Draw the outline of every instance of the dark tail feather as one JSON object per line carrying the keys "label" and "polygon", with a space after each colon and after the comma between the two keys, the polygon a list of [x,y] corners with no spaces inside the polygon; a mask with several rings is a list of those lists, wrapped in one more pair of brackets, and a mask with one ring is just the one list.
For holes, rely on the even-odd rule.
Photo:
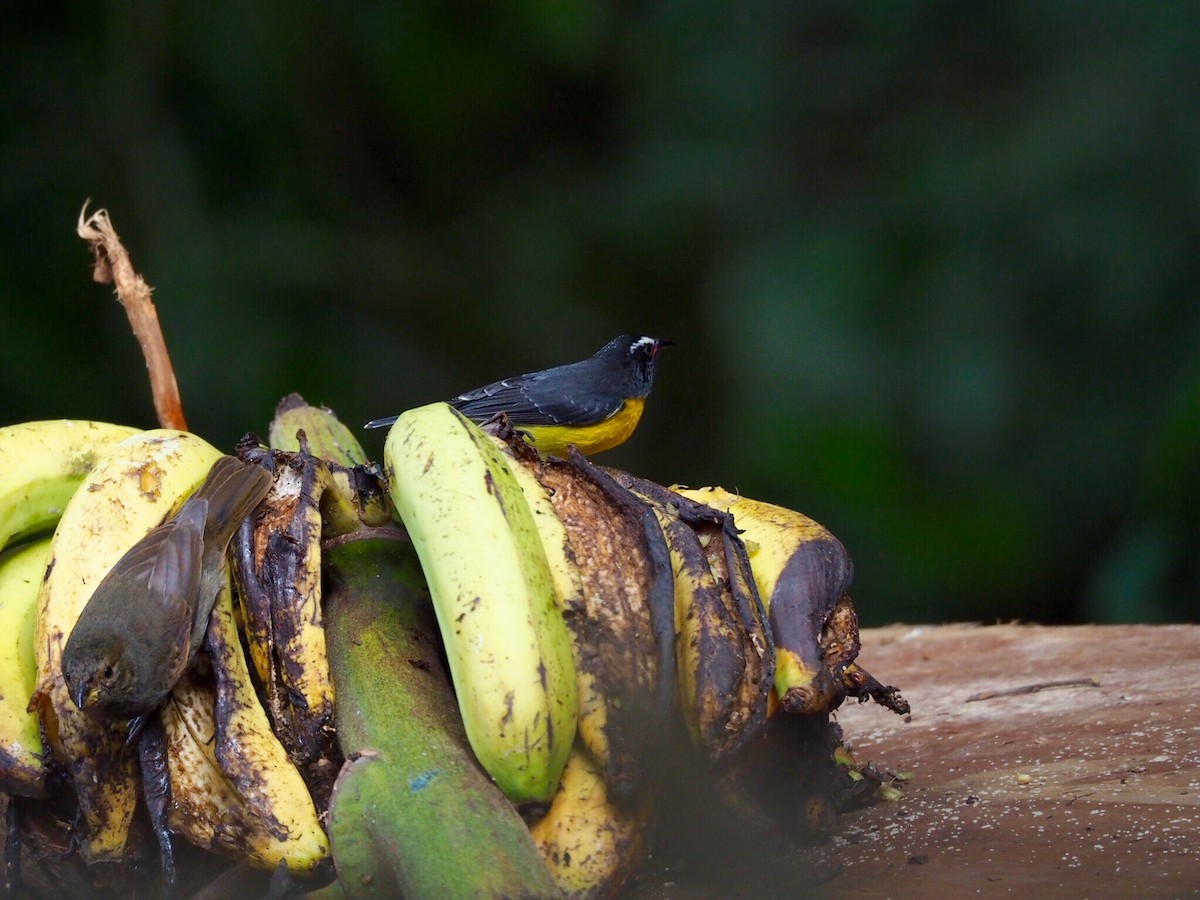
{"label": "dark tail feather", "polygon": [[227,455],[222,457],[213,465],[206,480],[192,497],[207,499],[209,508],[205,526],[205,537],[206,545],[210,540],[224,550],[242,522],[266,495],[272,485],[272,476],[266,469],[258,465],[244,463],[235,457]]}

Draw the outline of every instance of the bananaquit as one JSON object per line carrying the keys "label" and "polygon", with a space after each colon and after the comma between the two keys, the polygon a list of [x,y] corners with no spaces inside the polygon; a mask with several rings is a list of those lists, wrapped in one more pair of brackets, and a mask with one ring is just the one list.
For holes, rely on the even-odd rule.
{"label": "bananaquit", "polygon": [[[587,456],[622,444],[635,430],[654,382],[656,357],[660,349],[674,342],[651,337],[623,333],[609,342],[592,356],[581,361],[500,380],[447,401],[475,422],[484,423],[502,411],[543,453],[560,455],[572,444]],[[387,427],[396,421],[397,415],[368,421],[366,428]]]}

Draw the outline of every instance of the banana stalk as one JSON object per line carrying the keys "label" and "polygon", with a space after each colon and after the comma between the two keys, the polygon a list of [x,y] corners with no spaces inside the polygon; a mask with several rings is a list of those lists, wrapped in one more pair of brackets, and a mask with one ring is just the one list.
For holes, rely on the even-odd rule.
{"label": "banana stalk", "polygon": [[339,699],[336,711],[338,736],[348,761],[336,781],[328,816],[333,853],[342,896],[427,898],[472,897],[550,897],[559,895],[522,820],[500,791],[475,764],[439,654],[438,631],[419,564],[412,547],[402,540],[349,539],[327,552],[325,593],[329,652]]}

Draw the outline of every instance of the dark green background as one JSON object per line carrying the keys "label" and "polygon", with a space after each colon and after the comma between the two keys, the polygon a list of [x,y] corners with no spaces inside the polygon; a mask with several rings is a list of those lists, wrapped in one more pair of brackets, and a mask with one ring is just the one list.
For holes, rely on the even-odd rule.
{"label": "dark green background", "polygon": [[247,430],[264,431],[276,399],[295,389],[356,424],[500,377],[586,356],[616,332],[635,329],[675,339],[640,431],[603,460],[665,482],[718,483],[807,511],[844,539],[857,563],[856,600],[865,621],[1027,618],[1043,621],[1196,620],[1200,423],[1200,15],[1187,3],[466,3],[141,3],[11,6],[0,39],[0,421],[69,416],[153,424],[142,360],[109,290],[93,284],[74,220],[86,197],[107,209],[156,295],[193,429],[226,447]]}

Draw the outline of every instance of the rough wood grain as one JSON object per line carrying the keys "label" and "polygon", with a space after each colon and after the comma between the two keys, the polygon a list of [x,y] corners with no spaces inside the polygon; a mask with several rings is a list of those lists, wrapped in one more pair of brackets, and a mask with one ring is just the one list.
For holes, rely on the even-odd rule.
{"label": "rough wood grain", "polygon": [[[832,874],[819,893],[832,897],[1176,897],[1200,895],[1200,626],[1094,626],[1066,627],[953,625],[934,627],[894,627],[864,631],[862,660],[873,672],[902,687],[914,710],[908,722],[872,706],[844,708],[838,718],[859,760],[913,773],[904,800],[843,817],[840,838],[812,854],[813,866]],[[1054,682],[1076,684],[1019,692]]]}

